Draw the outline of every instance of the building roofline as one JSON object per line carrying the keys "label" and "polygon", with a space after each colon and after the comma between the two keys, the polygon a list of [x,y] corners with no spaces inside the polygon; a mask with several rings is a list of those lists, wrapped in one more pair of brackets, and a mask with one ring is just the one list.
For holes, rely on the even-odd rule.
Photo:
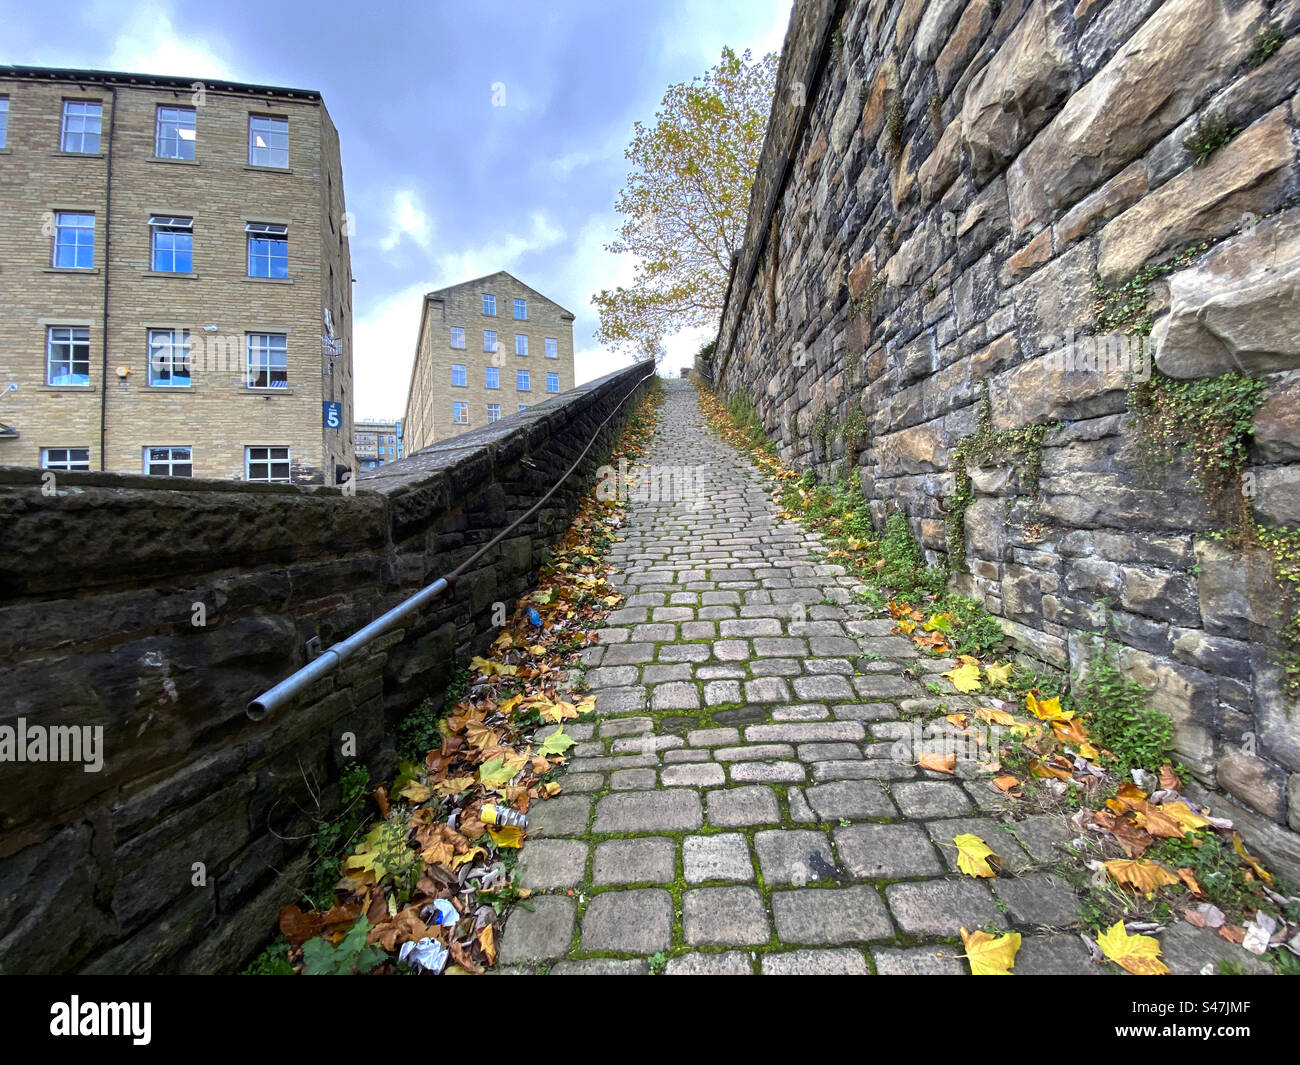
{"label": "building roofline", "polygon": [[508,277],[540,298],[554,305],[562,312],[576,319],[575,315],[543,293],[503,269],[490,274],[468,280],[428,292],[424,297],[426,303],[431,300],[438,300],[446,293],[460,288],[477,284],[502,275]]}
{"label": "building roofline", "polygon": [[252,84],[212,79],[71,68],[59,68],[0,64],[0,79],[5,77],[32,80],[45,80],[75,82],[99,82],[115,85],[135,85],[141,87],[155,87],[193,91],[196,82],[201,82],[206,90],[217,92],[232,92],[247,95],[277,96],[305,100],[324,101],[318,90]]}

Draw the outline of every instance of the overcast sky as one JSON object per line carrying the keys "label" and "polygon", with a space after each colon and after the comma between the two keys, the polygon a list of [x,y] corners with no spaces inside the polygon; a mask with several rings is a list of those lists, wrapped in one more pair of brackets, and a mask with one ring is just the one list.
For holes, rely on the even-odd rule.
{"label": "overcast sky", "polygon": [[[357,222],[351,244],[354,285],[356,414],[365,417],[396,417],[403,411],[423,292],[504,269],[574,312],[577,381],[594,378],[630,361],[602,350],[592,338],[598,320],[589,302],[593,291],[630,281],[632,263],[604,251],[620,223],[613,204],[627,171],[623,156],[635,119],[650,122],[668,84],[699,75],[716,61],[723,46],[778,52],[789,20],[791,0],[578,0],[345,4],[235,0],[199,3],[105,0],[71,3],[0,0],[0,62],[119,70],[319,89],[341,135],[347,203]],[[682,366],[708,333],[700,331],[669,341],[667,367]],[[492,103],[496,83],[504,89],[504,107]]]}

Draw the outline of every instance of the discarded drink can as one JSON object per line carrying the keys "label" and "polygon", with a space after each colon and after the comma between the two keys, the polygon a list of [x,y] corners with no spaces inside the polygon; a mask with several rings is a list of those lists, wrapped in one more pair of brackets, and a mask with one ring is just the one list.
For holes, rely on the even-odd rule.
{"label": "discarded drink can", "polygon": [[478,818],[486,824],[505,825],[514,826],[524,830],[527,826],[527,816],[510,808],[493,804],[489,804],[482,807]]}

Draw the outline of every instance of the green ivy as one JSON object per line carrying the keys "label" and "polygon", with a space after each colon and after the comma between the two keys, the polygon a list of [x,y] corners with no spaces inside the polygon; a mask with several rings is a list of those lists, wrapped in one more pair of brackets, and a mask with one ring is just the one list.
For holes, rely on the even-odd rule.
{"label": "green ivy", "polygon": [[1271,24],[1260,31],[1244,61],[1246,69],[1254,69],[1260,66],[1280,50],[1284,41],[1284,36],[1280,27],[1276,24]]}
{"label": "green ivy", "polygon": [[1110,636],[1109,629],[1101,638],[1101,647],[1089,663],[1085,674],[1073,683],[1071,693],[1074,706],[1086,719],[1092,741],[1111,753],[1113,769],[1126,778],[1132,770],[1140,768],[1155,773],[1171,757],[1174,725],[1166,715],[1148,706],[1146,689],[1122,672],[1116,663],[1115,646]]}
{"label": "green ivy", "polygon": [[1195,165],[1202,166],[1213,153],[1230,142],[1241,129],[1219,120],[1211,120],[1202,123],[1194,134],[1188,136],[1184,141],[1184,148],[1195,157]]}

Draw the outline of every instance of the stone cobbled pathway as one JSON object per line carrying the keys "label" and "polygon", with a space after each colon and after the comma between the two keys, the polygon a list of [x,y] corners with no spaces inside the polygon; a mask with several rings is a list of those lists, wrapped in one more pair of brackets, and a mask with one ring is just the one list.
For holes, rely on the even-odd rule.
{"label": "stone cobbled pathway", "polygon": [[[1064,819],[1044,815],[1005,826],[993,820],[1000,801],[984,781],[956,779],[919,769],[892,755],[895,740],[909,734],[902,710],[930,699],[921,682],[900,675],[908,664],[922,674],[949,668],[945,662],[918,659],[913,645],[850,600],[854,582],[840,567],[815,561],[825,551],[817,536],[779,516],[756,469],[707,425],[692,386],[670,380],[653,443],[641,460],[655,468],[691,468],[688,498],[630,502],[624,539],[611,549],[615,585],[628,597],[586,654],[586,679],[597,698],[597,720],[565,728],[577,740],[560,797],[534,805],[519,868],[520,883],[538,894],[511,913],[501,947],[502,969],[562,973],[816,973],[964,973],[958,927],[1019,930],[1025,938],[1015,966],[1017,974],[1099,971],[1070,927],[1076,918],[1074,891],[1052,868],[1071,832]],[[1003,857],[1004,873],[991,883],[956,873],[954,835],[980,834]],[[953,710],[966,708],[956,695],[943,701]]]}

